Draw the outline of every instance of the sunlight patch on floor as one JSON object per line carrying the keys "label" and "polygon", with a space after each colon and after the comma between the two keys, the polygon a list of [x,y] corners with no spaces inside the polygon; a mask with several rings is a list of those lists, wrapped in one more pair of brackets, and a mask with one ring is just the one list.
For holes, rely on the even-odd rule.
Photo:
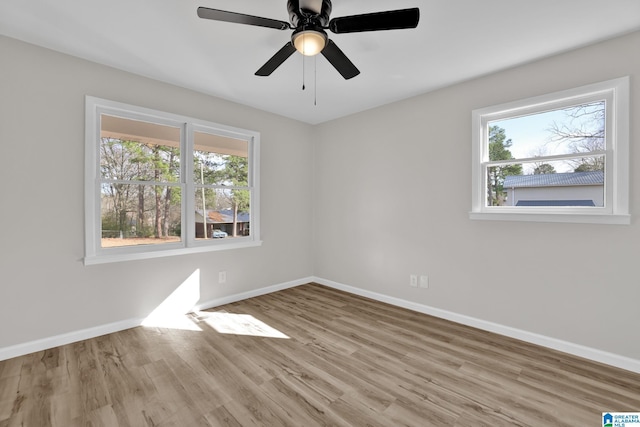
{"label": "sunlight patch on floor", "polygon": [[202,331],[187,313],[191,312],[193,308],[199,300],[200,296],[200,270],[197,269],[181,284],[143,321],[142,325],[148,327],[153,327],[177,329],[195,331]]}
{"label": "sunlight patch on floor", "polygon": [[254,316],[246,314],[237,314],[225,312],[197,312],[198,318],[206,323],[218,332],[222,334],[228,334],[274,338],[289,339],[289,337],[278,330],[255,318]]}

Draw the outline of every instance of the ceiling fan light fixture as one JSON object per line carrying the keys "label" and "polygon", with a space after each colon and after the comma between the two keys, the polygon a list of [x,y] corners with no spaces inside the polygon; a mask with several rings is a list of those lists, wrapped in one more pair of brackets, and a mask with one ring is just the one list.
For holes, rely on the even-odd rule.
{"label": "ceiling fan light fixture", "polygon": [[419,8],[400,9],[346,16],[331,19],[332,0],[287,0],[287,9],[289,13],[289,22],[223,10],[201,7],[197,9],[198,16],[204,19],[283,30],[294,30],[290,40],[279,50],[254,74],[258,76],[269,76],[292,55],[297,51],[306,56],[316,56],[319,52],[347,81],[361,73],[339,47],[327,35],[326,29],[335,34],[340,34],[417,28],[420,15]]}
{"label": "ceiling fan light fixture", "polygon": [[323,31],[311,30],[303,30],[292,34],[292,41],[297,51],[306,56],[314,56],[320,53],[325,48],[327,41],[327,35]]}

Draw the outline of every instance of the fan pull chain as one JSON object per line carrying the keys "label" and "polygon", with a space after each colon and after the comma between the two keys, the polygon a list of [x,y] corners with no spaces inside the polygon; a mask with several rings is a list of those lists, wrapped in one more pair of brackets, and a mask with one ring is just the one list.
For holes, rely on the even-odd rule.
{"label": "fan pull chain", "polygon": [[314,106],[317,106],[317,55],[315,55],[314,58]]}
{"label": "fan pull chain", "polygon": [[304,92],[305,88],[305,57],[303,54],[302,59],[302,72],[303,70],[302,77],[302,89]]}

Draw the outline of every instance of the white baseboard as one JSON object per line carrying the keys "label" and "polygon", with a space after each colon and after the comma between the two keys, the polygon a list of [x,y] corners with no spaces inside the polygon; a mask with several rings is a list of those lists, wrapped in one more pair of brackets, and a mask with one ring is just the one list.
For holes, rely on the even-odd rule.
{"label": "white baseboard", "polygon": [[231,303],[259,296],[298,286],[315,281],[313,277],[305,278],[270,286],[250,291],[216,299],[199,304],[194,307],[195,310],[203,310]]}
{"label": "white baseboard", "polygon": [[[287,282],[224,297],[198,304],[192,309],[202,310],[263,295],[313,282],[357,295],[363,296],[375,300],[455,322],[546,347],[637,373],[640,373],[640,360],[633,359],[623,356],[514,328],[405,300],[378,293],[365,290],[318,277],[308,277],[293,281]],[[107,334],[112,333],[142,325],[144,318],[125,320],[95,327],[71,332],[4,348],[0,348],[0,361]]]}
{"label": "white baseboard", "polygon": [[144,319],[131,319],[94,327],[75,331],[41,339],[3,348],[0,348],[0,361],[32,353],[100,336],[140,326]]}
{"label": "white baseboard", "polygon": [[630,358],[577,344],[518,329],[452,312],[362,289],[317,277],[311,279],[316,283],[340,290],[411,310],[491,332],[517,339],[588,359],[640,374],[640,360]]}
{"label": "white baseboard", "polygon": [[[144,318],[138,319],[130,319],[90,328],[70,332],[58,335],[3,348],[0,348],[0,361],[80,341],[128,329],[142,325]],[[274,292],[308,283],[313,281],[313,277],[308,277],[301,279],[283,283],[204,302],[196,305],[193,310],[202,310]]]}

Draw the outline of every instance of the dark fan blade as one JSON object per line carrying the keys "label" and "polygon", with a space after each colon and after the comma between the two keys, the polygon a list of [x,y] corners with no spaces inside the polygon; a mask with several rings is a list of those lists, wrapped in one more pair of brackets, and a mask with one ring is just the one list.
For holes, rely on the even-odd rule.
{"label": "dark fan blade", "polygon": [[292,43],[290,41],[285,45],[257,71],[256,71],[255,75],[260,76],[268,76],[274,72],[281,64],[293,54],[296,50]]}
{"label": "dark fan blade", "polygon": [[321,53],[336,69],[345,79],[350,79],[361,73],[332,40],[328,40],[327,44]]}
{"label": "dark fan blade", "polygon": [[208,19],[227,22],[243,24],[271,28],[282,30],[290,29],[290,26],[288,22],[271,19],[238,13],[202,7],[198,7],[197,13],[200,18]]}
{"label": "dark fan blade", "polygon": [[414,28],[417,27],[419,19],[419,8],[407,9],[372,13],[334,18],[329,23],[329,29],[335,34],[358,32]]}

